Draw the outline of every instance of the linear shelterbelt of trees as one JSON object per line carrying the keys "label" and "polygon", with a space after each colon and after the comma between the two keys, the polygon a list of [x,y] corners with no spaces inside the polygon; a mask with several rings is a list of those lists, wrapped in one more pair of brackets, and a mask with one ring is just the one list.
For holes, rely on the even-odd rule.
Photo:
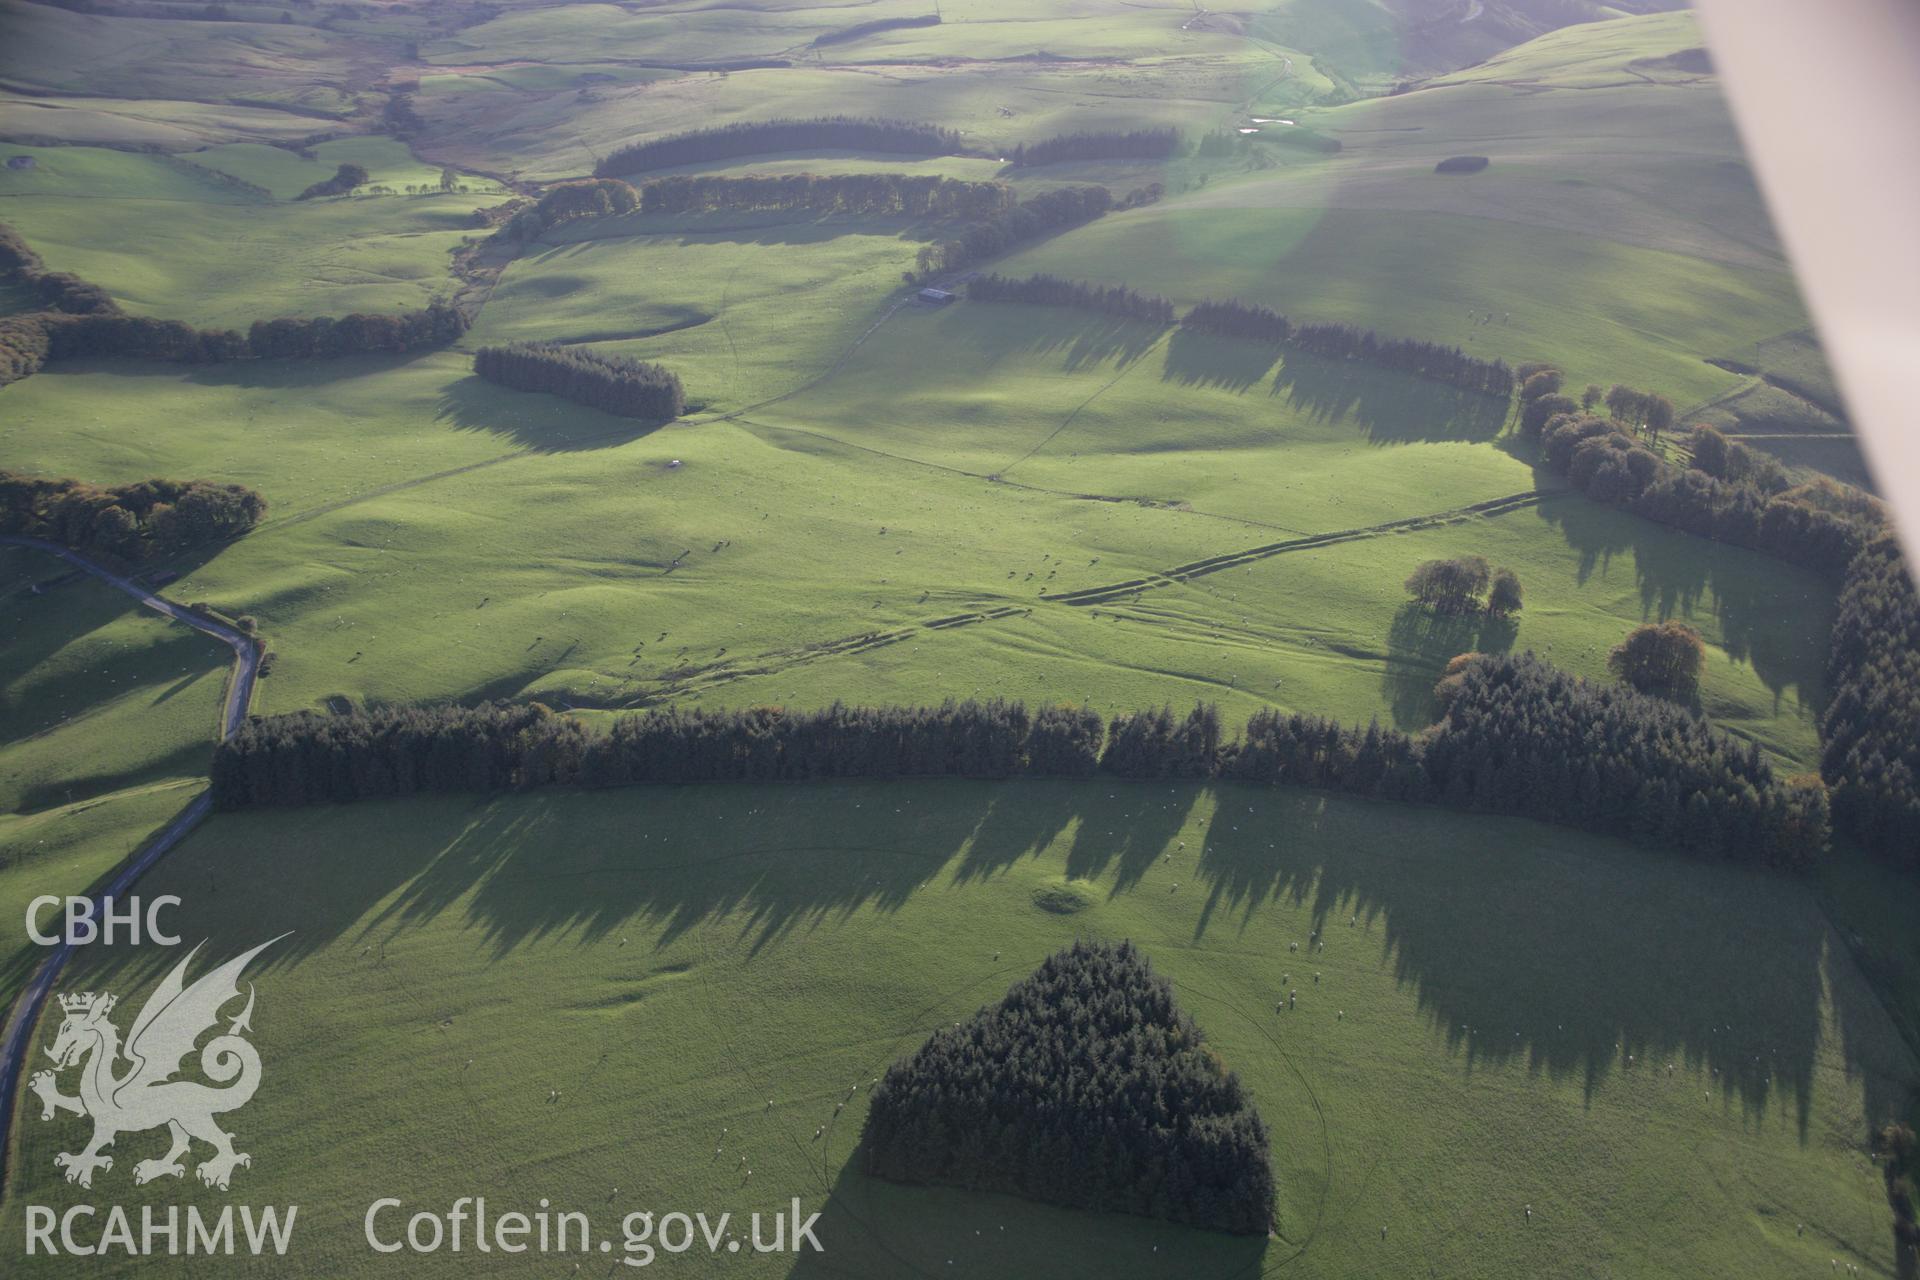
{"label": "linear shelterbelt of trees", "polygon": [[1887,532],[1863,549],[1849,568],[1839,602],[1828,660],[1829,702],[1821,721],[1822,773],[1832,789],[1835,826],[1870,849],[1910,867],[1920,867],[1920,600],[1897,541]]}
{"label": "linear shelterbelt of trees", "polygon": [[832,175],[798,174],[752,176],[676,175],[634,185],[612,177],[557,183],[517,218],[511,235],[522,240],[565,221],[638,212],[648,214],[783,211],[939,218],[984,218],[1012,206],[1012,190],[1005,183],[957,180],[940,176],[880,173]]}
{"label": "linear shelterbelt of trees", "polygon": [[481,347],[475,355],[474,372],[484,379],[512,389],[548,393],[619,416],[664,420],[678,417],[686,407],[680,378],[660,365],[551,343],[518,342],[506,345]]}
{"label": "linear shelterbelt of trees", "polygon": [[1013,205],[1013,190],[1002,182],[960,180],[934,175],[873,173],[836,175],[794,174],[731,177],[711,176],[676,176],[649,181],[638,188],[641,213],[699,213],[723,211],[796,211],[941,218],[981,218],[995,215]]}
{"label": "linear shelterbelt of trees", "polygon": [[[1707,426],[1692,427],[1684,466],[1652,448],[1673,421],[1672,405],[1663,397],[1622,385],[1588,388],[1580,402],[1560,393],[1559,371],[1543,366],[1523,366],[1520,430],[1542,442],[1542,461],[1589,497],[1670,527],[1757,551],[1843,580],[1828,658],[1830,701],[1821,719],[1822,777],[1830,788],[1834,826],[1871,851],[1906,865],[1920,865],[1920,614],[1908,565],[1890,532],[1883,504],[1861,490],[1822,477],[1803,483],[1769,454],[1750,449]],[[1593,411],[1604,402],[1607,417]]]}
{"label": "linear shelterbelt of trees", "polygon": [[240,485],[155,479],[115,486],[95,486],[71,479],[45,479],[0,471],[0,533],[38,537],[79,551],[133,561],[165,556],[200,545],[232,538],[249,531],[266,512],[265,499]]}
{"label": "linear shelterbelt of trees", "polygon": [[976,278],[967,284],[967,294],[970,299],[983,302],[1020,303],[1094,310],[1126,319],[1164,326],[1171,325],[1175,317],[1174,304],[1165,297],[1141,293],[1123,286],[1103,286],[1041,274],[1020,278],[1009,278],[994,274]]}
{"label": "linear shelterbelt of trees", "polygon": [[1683,707],[1621,686],[1588,684],[1530,656],[1475,658],[1451,679],[1446,714],[1423,735],[1262,711],[1233,742],[1226,740],[1216,709],[1202,705],[1183,717],[1167,709],[1117,716],[1110,726],[1086,708],[1029,708],[1017,702],[949,702],[938,707],[831,707],[818,711],[664,709],[620,717],[601,735],[534,705],[389,709],[335,716],[306,713],[251,721],[217,749],[212,769],[216,804],[224,808],[295,805],[432,791],[573,785],[912,777],[1112,776],[1130,778],[1223,778],[1320,786],[1364,795],[1527,816],[1709,856],[1793,868],[1809,866],[1825,852],[1829,833],[1825,791],[1778,779],[1757,746],[1732,740]]}
{"label": "linear shelterbelt of trees", "polygon": [[[1711,428],[1696,428],[1696,459],[1704,460],[1710,451],[1703,442],[1718,439],[1730,458],[1750,462],[1752,469],[1715,475],[1699,466],[1681,466],[1667,460],[1617,420],[1575,410],[1556,412],[1536,429],[1546,467],[1567,477],[1584,495],[1664,525],[1768,554],[1822,572],[1840,575],[1885,523],[1876,501],[1831,481],[1796,482],[1776,462],[1718,436]],[[1522,410],[1522,430],[1529,429],[1533,405]]]}
{"label": "linear shelterbelt of trees", "polygon": [[899,1182],[1001,1192],[1068,1207],[1148,1216],[1236,1234],[1265,1235],[1273,1223],[1275,1191],[1268,1130],[1238,1077],[1223,1068],[1197,1025],[1177,1004],[1173,990],[1130,942],[1079,942],[1053,956],[969,1021],[937,1032],[916,1052],[892,1066],[873,1091],[862,1143],[868,1173]]}
{"label": "linear shelterbelt of trees", "polygon": [[611,153],[595,167],[595,177],[615,177],[690,164],[781,152],[829,150],[854,150],[925,156],[949,155],[960,150],[960,138],[956,131],[922,123],[868,117],[830,116],[804,119],[781,118],[762,122],[739,122],[710,129],[675,134],[627,146]]}
{"label": "linear shelterbelt of trees", "polygon": [[[963,270],[1026,241],[1097,219],[1115,207],[1111,192],[1105,187],[1088,185],[1059,188],[1030,198],[987,219],[942,242],[921,247],[914,272],[907,273],[910,280],[920,282]],[[1143,191],[1135,194],[1142,199],[1150,198]]]}
{"label": "linear shelterbelt of trees", "polygon": [[891,30],[930,27],[940,25],[943,18],[938,13],[917,16],[879,19],[864,22],[816,37],[812,42],[814,46],[821,47],[850,42]]}
{"label": "linear shelterbelt of trees", "polygon": [[202,329],[177,320],[126,314],[102,288],[68,274],[46,272],[40,260],[10,228],[0,224],[0,277],[24,283],[48,309],[0,318],[0,386],[38,371],[46,362],[70,359],[143,359],[190,363],[206,363],[262,358],[320,358],[373,353],[404,353],[441,348],[460,338],[468,326],[463,314],[439,302],[422,309],[392,313],[274,319],[254,322],[246,334],[231,329]]}

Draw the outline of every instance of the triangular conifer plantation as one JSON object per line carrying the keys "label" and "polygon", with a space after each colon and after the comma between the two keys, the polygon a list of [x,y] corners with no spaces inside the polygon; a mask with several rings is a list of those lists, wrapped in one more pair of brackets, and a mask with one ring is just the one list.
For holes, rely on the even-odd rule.
{"label": "triangular conifer plantation", "polygon": [[1002,1001],[961,1024],[939,1031],[916,1052],[894,1065],[874,1091],[863,1139],[867,1172],[893,1181],[1002,1192],[1073,1208],[1143,1215],[1238,1234],[1266,1234],[1274,1217],[1268,1131],[1236,1075],[1230,1073],[1133,943],[1075,942],[1011,988]]}

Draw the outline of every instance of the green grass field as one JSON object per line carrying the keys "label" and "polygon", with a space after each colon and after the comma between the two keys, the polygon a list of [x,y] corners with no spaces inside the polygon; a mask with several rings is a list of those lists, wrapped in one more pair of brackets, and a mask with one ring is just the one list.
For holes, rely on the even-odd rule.
{"label": "green grass field", "polygon": [[61,581],[69,571],[59,560],[32,551],[1,549],[7,581],[0,607],[10,621],[4,647],[0,647],[0,711],[9,725],[8,742],[0,748],[0,810],[33,811],[148,782],[204,774],[205,755],[216,733],[227,665],[225,648],[142,608],[126,596],[89,578],[63,583],[38,596],[30,594],[28,583]]}
{"label": "green grass field", "polygon": [[[902,312],[858,352],[892,368],[913,367],[912,347],[957,353],[957,324],[990,341],[980,366],[918,361],[940,374],[914,395],[896,379],[889,420],[865,396],[888,387],[855,362],[816,388],[741,419],[646,432],[536,396],[485,394],[457,355],[348,362],[317,383],[297,364],[182,372],[69,369],[15,386],[22,462],[39,470],[130,480],[160,465],[259,488],[274,506],[262,528],[187,574],[174,593],[259,617],[281,656],[257,697],[264,711],[349,701],[536,696],[561,705],[614,708],[696,697],[726,704],[926,701],[983,691],[1117,708],[1217,698],[1236,716],[1263,704],[1419,726],[1425,692],[1449,657],[1472,648],[1534,648],[1587,675],[1603,676],[1605,651],[1641,620],[1691,619],[1717,648],[1706,691],[1715,717],[1797,768],[1811,767],[1830,586],[1762,559],[1644,525],[1574,498],[1532,498],[1552,489],[1470,404],[1452,429],[1422,422],[1423,388],[1391,374],[1335,379],[1322,400],[1277,408],[1263,389],[1183,388],[1146,356],[1121,364],[1027,344],[1041,322],[1012,308],[967,308]],[[1475,549],[1515,566],[1533,595],[1518,628],[1485,635],[1425,624],[1404,608],[1399,584],[1420,560]],[[1198,560],[1348,529],[1354,540],[1271,555],[1171,588],[1074,607],[1040,597],[1134,580]],[[111,425],[137,413],[160,425],[132,440]],[[70,431],[71,407],[84,402],[101,430]],[[1428,529],[1368,531],[1413,516],[1437,517]],[[1484,517],[1459,509],[1498,498],[1515,501]]]}
{"label": "green grass field", "polygon": [[[310,315],[417,308],[453,290],[449,255],[459,246],[475,207],[497,202],[498,194],[367,197],[282,205],[266,203],[245,189],[220,182],[205,170],[171,157],[86,148],[29,148],[40,163],[26,171],[0,171],[0,219],[14,226],[54,270],[73,271],[106,287],[127,309],[208,326],[245,328],[252,320],[291,314]],[[334,153],[393,162],[392,148],[352,147]],[[334,166],[315,163],[309,170],[326,177]],[[375,169],[375,176],[409,174],[413,171]],[[270,174],[236,165],[238,176]]]}
{"label": "green grass field", "polygon": [[[1913,880],[1842,850],[1808,880],[1750,874],[1541,825],[1296,791],[1087,782],[661,788],[448,798],[212,818],[139,885],[183,896],[179,931],[223,957],[289,929],[253,975],[266,1087],[227,1123],[254,1158],[227,1195],[128,1176],[160,1139],[127,1134],[91,1192],[61,1183],[51,1161],[81,1130],[21,1107],[0,1231],[6,1274],[202,1274],[200,1261],[13,1258],[26,1204],[300,1204],[296,1252],[253,1275],[576,1274],[570,1258],[374,1255],[360,1237],[369,1200],[581,1208],[606,1236],[626,1210],[821,1211],[821,1257],[662,1257],[684,1275],[830,1277],[1779,1276],[1898,1273],[1869,1128],[1910,1110],[1920,1076],[1920,958],[1909,922]],[[1375,368],[1046,307],[917,304],[901,274],[954,224],[758,214],[564,223],[507,264],[461,343],[427,355],[206,365],[66,361],[0,390],[6,470],[114,484],[154,476],[244,483],[270,503],[248,536],[170,564],[169,596],[256,618],[276,657],[255,711],[534,698],[592,723],[641,707],[918,703],[990,695],[1116,711],[1215,701],[1231,730],[1266,706],[1420,730],[1444,664],[1463,651],[1533,652],[1592,680],[1631,627],[1679,618],[1707,644],[1699,711],[1791,773],[1815,769],[1836,581],[1644,522],[1569,493],[1514,433],[1508,404]],[[1865,480],[1792,277],[1686,13],[1588,22],[1506,50],[1496,33],[1557,8],[1512,0],[1482,20],[1412,23],[1401,0],[1275,0],[1228,13],[1165,0],[947,0],[941,24],[816,46],[819,35],[933,6],[778,0],[297,10],[236,5],[233,22],[100,16],[11,1],[0,110],[0,213],[52,267],[98,281],[130,311],[238,328],[262,317],[408,309],[455,292],[452,256],[513,184],[576,177],[635,139],[737,121],[841,112],[934,121],[959,130],[973,155],[778,154],[688,167],[706,173],[901,172],[1011,181],[1023,197],[1065,182],[1165,186],[1165,199],[1019,248],[982,269],[1119,282],[1178,301],[1223,295],[1513,361],[1556,360],[1571,383],[1642,385],[1794,463]],[[872,1077],[1079,935],[1138,941],[1249,1088],[1273,1129],[1280,1228],[1264,1243],[865,1179],[854,1150]],[[40,556],[0,549],[0,920],[95,882],[200,792],[228,666],[223,648]],[[685,381],[689,413],[660,427],[481,382],[473,349],[525,339],[662,362]],[[1259,129],[1230,154],[1002,169],[1012,145],[1071,129]],[[1470,552],[1518,572],[1527,603],[1515,620],[1442,618],[1408,605],[1402,583],[1420,561]],[[176,956],[151,950],[80,956],[59,986],[113,989],[129,1013]],[[292,199],[346,161],[402,192],[456,166],[467,193]],[[41,953],[0,937],[0,991],[16,990]],[[403,140],[378,132],[395,88],[420,116]],[[1492,161],[1470,178],[1432,172],[1461,153]],[[1343,144],[1335,155],[1288,144],[1297,127]],[[1070,915],[1034,905],[1064,887],[1088,904]]]}
{"label": "green grass field", "polygon": [[[20,922],[31,897],[83,891],[204,788],[207,756],[217,732],[228,667],[226,648],[140,607],[131,599],[90,578],[71,579],[68,566],[51,556],[14,547],[0,552],[0,726],[0,920]],[[0,943],[0,989],[12,991],[34,949],[11,924]]]}
{"label": "green grass field", "polygon": [[[181,929],[220,957],[291,928],[258,968],[256,1028],[268,1086],[231,1124],[254,1163],[235,1177],[241,1203],[299,1203],[297,1248],[276,1274],[519,1274],[527,1260],[490,1256],[374,1257],[359,1235],[366,1204],[394,1194],[413,1212],[485,1189],[496,1212],[543,1198],[594,1216],[604,1234],[632,1208],[747,1212],[801,1198],[826,1251],[780,1268],[801,1276],[1007,1275],[1169,1277],[1445,1273],[1645,1276],[1810,1274],[1832,1256],[1881,1272],[1892,1266],[1879,1179],[1858,1150],[1867,1116],[1914,1079],[1914,1064],[1816,907],[1788,880],[1681,862],[1548,828],[1278,790],[1082,784],[916,784],[651,790],[482,801],[438,799],[217,820],[156,873],[148,889],[182,893]],[[1057,946],[1083,935],[1134,939],[1168,977],[1274,1129],[1279,1234],[1263,1242],[864,1179],[855,1154],[868,1081],[932,1030],[985,1004]],[[27,1119],[16,1154],[36,1202],[62,1206],[86,1195],[50,1177],[78,1128]],[[172,956],[88,963],[74,979],[134,1000]],[[770,1264],[699,1252],[670,1260],[687,1275],[744,1275]],[[125,1203],[225,1200],[193,1185],[120,1188]],[[1076,915],[1038,909],[1033,894],[1068,881],[1089,903]],[[105,1259],[29,1265],[24,1274],[93,1274]],[[124,1136],[126,1161],[157,1140]]]}
{"label": "green grass field", "polygon": [[1435,213],[1273,208],[1257,179],[1110,218],[1012,257],[1001,269],[1118,282],[1188,303],[1207,296],[1243,298],[1307,321],[1358,324],[1387,334],[1455,344],[1480,357],[1558,362],[1573,383],[1622,381],[1661,388],[1678,403],[1702,400],[1733,385],[1735,377],[1704,362],[1722,350],[1782,333],[1803,317],[1791,279],[1783,272],[1744,269],[1550,229]]}
{"label": "green grass field", "polygon": [[295,24],[204,22],[139,17],[110,20],[50,6],[9,2],[7,9],[9,40],[7,62],[10,85],[54,96],[69,92],[214,103],[237,99],[236,106],[258,105],[307,116],[311,126],[348,114],[354,107],[351,81],[376,69],[381,52],[354,38]]}
{"label": "green grass field", "polygon": [[[311,148],[311,159],[282,148],[253,143],[235,143],[193,152],[185,158],[190,162],[267,190],[277,199],[292,200],[314,183],[331,178],[339,165],[352,162],[367,170],[370,179],[363,187],[381,185],[404,191],[407,186],[432,186],[438,192],[441,169],[421,162],[402,142],[386,137],[354,137],[323,142]],[[502,188],[490,180],[462,175],[460,182],[475,193],[497,194]]]}

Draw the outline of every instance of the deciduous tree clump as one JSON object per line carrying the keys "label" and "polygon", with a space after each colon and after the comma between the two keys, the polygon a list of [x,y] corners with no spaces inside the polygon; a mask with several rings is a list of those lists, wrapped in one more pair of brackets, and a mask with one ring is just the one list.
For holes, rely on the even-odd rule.
{"label": "deciduous tree clump", "polygon": [[1178,1006],[1170,985],[1131,943],[1079,942],[1056,954],[970,1021],[937,1033],[917,1052],[892,1067],[873,1092],[864,1137],[866,1170],[894,1181],[1003,1192],[1068,1207],[1148,1216],[1236,1234],[1264,1235],[1272,1225],[1275,1193],[1268,1130],[1238,1078],[1224,1067],[1196,1024]]}
{"label": "deciduous tree clump", "polygon": [[1451,559],[1435,559],[1421,563],[1405,582],[1405,588],[1415,601],[1444,613],[1465,613],[1479,610],[1481,594],[1487,589],[1491,573],[1490,565],[1482,556],[1470,555]]}
{"label": "deciduous tree clump", "polygon": [[1494,570],[1484,558],[1476,554],[1448,559],[1436,559],[1421,563],[1405,582],[1405,588],[1415,602],[1442,613],[1459,614],[1476,612],[1482,609],[1496,617],[1505,618],[1520,610],[1523,603],[1523,591],[1517,574],[1506,566]]}
{"label": "deciduous tree clump", "polygon": [[295,199],[304,200],[351,193],[354,189],[369,182],[370,175],[364,167],[353,163],[341,163],[331,177],[312,184],[303,190]]}
{"label": "deciduous tree clump", "polygon": [[1617,677],[1642,692],[1685,702],[1697,697],[1701,669],[1704,664],[1705,648],[1699,633],[1693,628],[1677,621],[1670,621],[1638,627],[1609,652],[1608,667]]}
{"label": "deciduous tree clump", "polygon": [[249,531],[266,511],[265,499],[240,485],[155,479],[117,486],[97,486],[70,479],[49,480],[0,471],[0,533],[33,536],[84,552],[133,561],[168,555],[207,543],[225,540]]}
{"label": "deciduous tree clump", "polygon": [[1776,462],[1729,441],[1722,457],[1712,436],[1695,438],[1702,443],[1701,462],[1724,471],[1729,478],[1718,478],[1701,467],[1680,467],[1669,461],[1619,422],[1579,412],[1572,403],[1549,395],[1523,408],[1522,429],[1532,431],[1541,405],[1554,409],[1538,427],[1544,465],[1567,476],[1586,496],[1670,527],[1776,556],[1808,568],[1838,574],[1886,526],[1878,503],[1865,495],[1841,501],[1845,487],[1829,483],[1797,485]]}
{"label": "deciduous tree clump", "polygon": [[1514,571],[1504,566],[1493,572],[1487,603],[1487,612],[1496,617],[1507,618],[1521,611],[1524,605],[1524,593],[1520,580]]}

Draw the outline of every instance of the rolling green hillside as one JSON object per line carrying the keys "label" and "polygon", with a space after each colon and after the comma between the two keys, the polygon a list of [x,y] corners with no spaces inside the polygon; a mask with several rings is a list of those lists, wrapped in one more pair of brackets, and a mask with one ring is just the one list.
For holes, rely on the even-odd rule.
{"label": "rolling green hillside", "polygon": [[[619,712],[1012,698],[1113,712],[1213,702],[1231,731],[1264,708],[1421,731],[1453,657],[1530,651],[1595,682],[1633,627],[1673,619],[1701,633],[1699,713],[1791,775],[1818,771],[1838,578],[1646,521],[1576,494],[1521,433],[1514,404],[1388,368],[1075,309],[968,300],[967,273],[1048,274],[1193,302],[1220,297],[1564,373],[1567,392],[1630,383],[1794,465],[1866,482],[1832,379],[1690,15],[1666,0],[1270,0],[1224,12],[1179,0],[940,0],[937,23],[848,29],[936,11],[918,0],[324,5],[137,0],[137,16],[0,0],[0,216],[52,270],[95,281],[130,314],[212,326],[458,303],[472,327],[443,350],[212,363],[65,357],[0,389],[0,467],[106,485],[160,477],[244,484],[269,504],[248,534],[156,565],[168,597],[254,618],[274,657],[252,700],[258,714],[534,699],[597,730]],[[580,1208],[611,1243],[622,1212],[819,1212],[824,1254],[770,1260],[696,1250],[657,1261],[686,1275],[826,1277],[1755,1277],[1901,1273],[1870,1131],[1912,1110],[1920,1072],[1920,954],[1909,924],[1912,878],[1842,845],[1809,876],[1762,875],[1520,821],[1296,790],[1125,783],[1090,781],[721,785],[464,796],[214,815],[140,881],[141,894],[179,893],[178,931],[223,958],[288,930],[250,975],[265,1086],[227,1125],[252,1157],[227,1192],[130,1176],[161,1135],[124,1133],[93,1189],[60,1178],[82,1122],[15,1098],[0,1253],[21,1236],[27,1205],[300,1204],[295,1251],[232,1269],[277,1277],[619,1273],[621,1256],[379,1255],[363,1242],[367,1202]],[[1078,936],[1136,942],[1273,1125],[1277,1231],[1253,1240],[867,1178],[857,1149],[866,1085]],[[0,549],[0,920],[97,883],[202,791],[227,667],[221,648],[34,552]],[[513,210],[627,145],[689,130],[830,113],[932,123],[958,132],[960,155],[789,151],[689,163],[678,175],[898,174],[1008,183],[1015,199],[1096,183],[1128,206],[941,276],[951,305],[917,298],[919,253],[974,231],[964,220],[766,210],[579,218],[521,238]],[[663,365],[685,384],[683,417],[642,422],[477,378],[477,348],[541,341]],[[1508,618],[1415,607],[1404,583],[1423,561],[1475,554],[1519,575],[1525,607]],[[1078,130],[1178,129],[1176,155],[1008,165],[1016,147]],[[176,957],[122,950],[75,956],[56,988],[113,990],[129,1014]],[[7,1275],[200,1275],[226,1261],[7,1256]],[[45,953],[0,936],[0,992],[20,991]],[[296,199],[347,162],[369,171],[351,196]],[[31,272],[0,283],[0,316],[42,307]]]}
{"label": "rolling green hillside", "polygon": [[[527,1261],[497,1254],[375,1257],[361,1239],[366,1205],[381,1195],[436,1212],[483,1188],[495,1213],[547,1197],[618,1241],[618,1215],[639,1208],[745,1215],[800,1198],[825,1251],[794,1259],[664,1256],[687,1275],[740,1275],[775,1264],[797,1275],[1337,1276],[1417,1270],[1570,1276],[1725,1276],[1814,1272],[1830,1257],[1890,1270],[1883,1192],[1858,1147],[1864,1123],[1915,1069],[1822,915],[1790,881],[1683,862],[1548,828],[1280,790],[1090,783],[718,787],[369,804],[286,817],[223,816],[157,872],[151,887],[187,895],[180,926],[221,957],[291,928],[258,966],[256,1028],[269,1086],[230,1123],[254,1163],[234,1176],[244,1202],[301,1204],[296,1245],[277,1274],[519,1274]],[[864,1178],[856,1150],[869,1082],[935,1028],[966,1017],[1072,937],[1131,938],[1166,977],[1273,1129],[1278,1228],[1264,1241]],[[75,979],[133,1002],[161,971],[159,958],[91,964]],[[78,1133],[70,1117],[23,1127],[21,1165],[37,1170]],[[226,1197],[170,1184],[116,1195],[209,1205]],[[96,1260],[39,1260],[25,1275],[94,1273]],[[52,1181],[36,1194],[59,1207],[88,1194]],[[158,1140],[124,1137],[128,1160]]]}

